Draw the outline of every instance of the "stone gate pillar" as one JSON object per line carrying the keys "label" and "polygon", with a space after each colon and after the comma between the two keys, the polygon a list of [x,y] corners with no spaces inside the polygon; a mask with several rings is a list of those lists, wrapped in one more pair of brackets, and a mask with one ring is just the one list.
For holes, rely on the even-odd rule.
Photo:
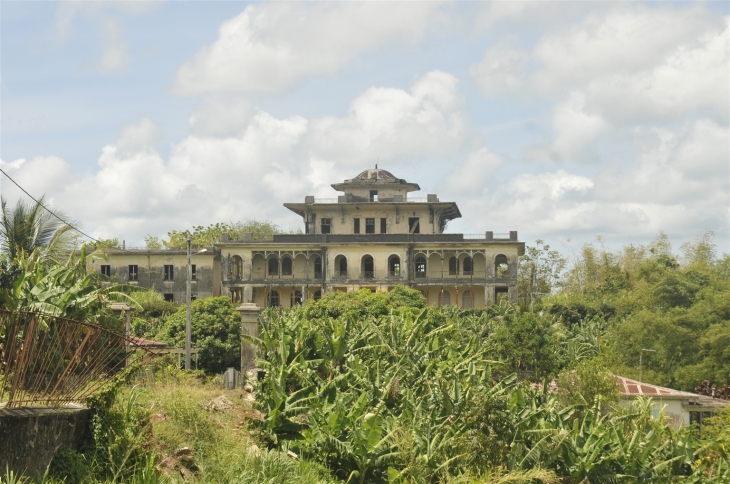
{"label": "stone gate pillar", "polygon": [[[258,322],[258,317],[262,309],[254,303],[243,303],[235,309],[241,314],[241,334],[255,337],[259,337]],[[255,367],[256,350],[256,346],[241,340],[241,365],[240,369],[242,373]]]}

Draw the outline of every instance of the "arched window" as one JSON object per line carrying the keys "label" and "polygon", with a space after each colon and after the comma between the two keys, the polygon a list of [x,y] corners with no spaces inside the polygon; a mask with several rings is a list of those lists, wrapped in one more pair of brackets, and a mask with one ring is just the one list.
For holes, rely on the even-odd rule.
{"label": "arched window", "polygon": [[363,274],[364,279],[374,279],[374,261],[372,257],[368,255],[363,258],[362,266]]}
{"label": "arched window", "polygon": [[415,259],[415,277],[420,278],[426,278],[426,260],[424,256],[420,256]]}
{"label": "arched window", "polygon": [[322,261],[320,257],[315,255],[314,260],[314,277],[317,278],[321,278],[322,276]]}
{"label": "arched window", "polygon": [[241,280],[243,277],[243,261],[241,257],[237,255],[235,255],[231,258],[230,275],[231,280]]}
{"label": "arched window", "polygon": [[450,294],[449,292],[442,289],[442,291],[439,295],[439,306],[443,306],[450,305]]}
{"label": "arched window", "polygon": [[297,290],[293,290],[291,294],[291,307],[293,307],[297,304],[302,305],[302,292]]}
{"label": "arched window", "polygon": [[281,267],[281,271],[282,275],[292,275],[292,259],[288,257],[284,257],[282,260]]}
{"label": "arched window", "polygon": [[462,300],[462,307],[465,308],[473,308],[474,306],[474,295],[472,291],[468,290],[463,293]]}
{"label": "arched window", "polygon": [[495,261],[495,278],[508,278],[509,276],[508,258],[504,255],[501,254],[496,256]]}
{"label": "arched window", "polygon": [[457,257],[451,257],[449,260],[449,275],[458,275],[459,271],[459,262]]}
{"label": "arched window", "polygon": [[278,259],[274,258],[270,258],[268,262],[268,274],[271,275],[278,275],[279,273],[279,263]]}
{"label": "arched window", "polygon": [[278,307],[280,304],[279,294],[277,290],[273,290],[269,292],[268,298],[267,307]]}
{"label": "arched window", "polygon": [[318,290],[314,293],[313,298],[315,300],[317,300],[321,299],[322,295],[322,294],[321,290]]}
{"label": "arched window", "polygon": [[393,277],[398,277],[401,273],[401,269],[400,258],[394,255],[390,257],[388,261],[389,271],[389,275]]}
{"label": "arched window", "polygon": [[473,275],[473,259],[470,257],[466,257],[463,261],[463,274],[466,275]]}
{"label": "arched window", "polygon": [[348,275],[348,266],[347,259],[344,255],[340,255],[335,258],[335,277],[346,279]]}

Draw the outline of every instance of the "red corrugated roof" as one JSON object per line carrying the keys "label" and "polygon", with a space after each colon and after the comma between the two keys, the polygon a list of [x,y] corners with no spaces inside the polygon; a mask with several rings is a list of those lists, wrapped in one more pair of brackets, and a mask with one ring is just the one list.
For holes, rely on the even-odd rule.
{"label": "red corrugated roof", "polygon": [[624,377],[614,375],[614,376],[623,396],[628,397],[648,396],[655,397],[700,397],[696,394],[658,386],[645,383]]}

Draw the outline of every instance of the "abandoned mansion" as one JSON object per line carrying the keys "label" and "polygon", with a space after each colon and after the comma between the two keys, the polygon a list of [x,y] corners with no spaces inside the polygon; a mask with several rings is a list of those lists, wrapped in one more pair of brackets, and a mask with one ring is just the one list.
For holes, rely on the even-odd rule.
{"label": "abandoned mansion", "polygon": [[[524,253],[524,243],[518,241],[516,231],[500,234],[489,231],[476,235],[444,233],[447,222],[462,216],[455,202],[442,201],[434,194],[412,198],[411,193],[420,190],[418,184],[401,179],[382,169],[369,169],[352,178],[331,186],[342,195],[332,199],[320,199],[308,195],[302,203],[285,203],[285,207],[303,218],[304,234],[281,234],[268,241],[254,241],[249,233],[240,240],[233,240],[226,233],[214,247],[195,251],[192,257],[192,297],[199,298],[226,294],[236,302],[252,302],[262,307],[273,306],[290,307],[334,291],[356,291],[364,288],[374,291],[386,291],[400,284],[420,290],[431,305],[455,305],[466,308],[487,306],[503,298],[517,300],[517,258]],[[187,257],[185,250],[127,249],[108,251],[106,259],[93,262],[94,270],[118,282],[153,288],[170,300],[184,302],[186,293]]]}

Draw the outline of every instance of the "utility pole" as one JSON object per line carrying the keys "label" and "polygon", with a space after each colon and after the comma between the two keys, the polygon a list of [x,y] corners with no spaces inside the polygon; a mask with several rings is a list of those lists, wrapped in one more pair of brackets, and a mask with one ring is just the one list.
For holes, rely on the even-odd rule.
{"label": "utility pole", "polygon": [[642,348],[640,351],[640,359],[639,378],[639,382],[642,382],[642,366],[643,360],[642,362],[643,353],[644,351],[649,352],[656,352],[656,350],[650,349],[646,349]]}
{"label": "utility pole", "polygon": [[186,289],[186,328],[185,351],[185,370],[191,370],[191,276],[192,269],[191,264],[191,238],[187,238],[187,266]]}

